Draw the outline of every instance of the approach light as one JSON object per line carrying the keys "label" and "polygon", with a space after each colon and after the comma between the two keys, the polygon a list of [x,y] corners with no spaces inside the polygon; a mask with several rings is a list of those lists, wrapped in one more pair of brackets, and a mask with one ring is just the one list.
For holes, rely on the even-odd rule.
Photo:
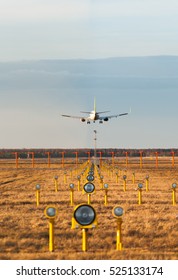
{"label": "approach light", "polygon": [[143,184],[141,183],[139,183],[138,186],[139,189],[142,189],[143,188]]}
{"label": "approach light", "polygon": [[124,213],[124,211],[122,207],[117,206],[113,208],[112,213],[115,218],[117,218],[121,217]]}
{"label": "approach light", "polygon": [[116,218],[117,227],[116,242],[116,250],[120,250],[121,252],[122,248],[122,236],[121,232],[122,218],[124,212],[123,208],[119,206],[115,206],[112,211],[113,216]]}
{"label": "approach light", "polygon": [[57,209],[53,206],[47,206],[45,209],[45,213],[46,217],[50,219],[54,219],[56,217],[57,213]]}
{"label": "approach light", "polygon": [[79,225],[83,227],[88,226],[90,226],[93,222],[94,224],[94,222],[96,218],[96,213],[93,207],[89,205],[85,204],[82,204],[78,206],[77,207],[74,212],[74,214],[73,216],[75,220]]}
{"label": "approach light", "polygon": [[36,190],[39,191],[40,189],[40,185],[38,183],[36,186]]}
{"label": "approach light", "polygon": [[104,184],[104,189],[108,189],[108,184]]}
{"label": "approach light", "polygon": [[90,175],[87,176],[87,181],[91,182],[94,181],[94,176],[90,174]]}
{"label": "approach light", "polygon": [[72,191],[74,188],[74,184],[72,182],[69,186]]}
{"label": "approach light", "polygon": [[86,183],[83,188],[86,193],[90,194],[94,192],[95,188],[95,187],[93,183]]}

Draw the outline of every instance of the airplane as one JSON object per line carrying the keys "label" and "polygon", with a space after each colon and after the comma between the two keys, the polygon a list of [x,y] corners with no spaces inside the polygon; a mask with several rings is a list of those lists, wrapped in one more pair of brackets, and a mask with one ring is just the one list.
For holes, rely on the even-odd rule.
{"label": "airplane", "polygon": [[107,111],[97,112],[96,109],[96,101],[94,98],[94,110],[90,112],[81,111],[81,113],[85,113],[90,115],[88,117],[78,116],[65,115],[61,115],[61,116],[66,117],[78,119],[82,122],[87,122],[85,123],[90,124],[91,122],[95,123],[95,121],[99,121],[100,125],[101,124],[104,122],[106,122],[110,120],[108,119],[115,118],[122,116],[128,115],[128,113],[124,113],[113,115],[100,116],[100,114],[107,113],[111,111]]}

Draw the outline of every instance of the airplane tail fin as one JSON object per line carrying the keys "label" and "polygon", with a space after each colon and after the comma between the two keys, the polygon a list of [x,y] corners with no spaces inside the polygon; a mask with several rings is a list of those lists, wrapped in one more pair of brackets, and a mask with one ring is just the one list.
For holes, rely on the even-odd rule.
{"label": "airplane tail fin", "polygon": [[94,98],[94,111],[96,114],[96,98]]}
{"label": "airplane tail fin", "polygon": [[[94,98],[94,111],[96,114],[96,98]],[[85,111],[81,111],[79,112],[84,113],[91,114],[91,112]],[[92,110],[92,112],[93,112],[93,111]]]}

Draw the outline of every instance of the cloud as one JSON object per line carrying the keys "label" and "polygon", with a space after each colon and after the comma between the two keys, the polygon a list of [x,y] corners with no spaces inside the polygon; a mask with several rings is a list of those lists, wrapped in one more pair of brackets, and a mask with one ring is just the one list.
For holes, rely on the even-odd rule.
{"label": "cloud", "polygon": [[7,0],[3,2],[5,3],[0,3],[0,22],[4,22],[4,21],[8,22],[14,21],[18,22],[25,21],[38,21],[45,20],[43,21],[50,20],[63,20],[67,19],[70,20],[74,19],[83,18],[87,16],[89,12],[90,8],[89,7],[89,3],[79,0],[75,1],[69,0],[56,1],[56,0],[51,1],[45,0],[47,1],[37,0],[16,0],[18,1],[11,0]]}
{"label": "cloud", "polygon": [[24,22],[33,21],[66,21],[76,20],[98,18],[96,19],[105,18],[109,18],[121,16],[121,17],[126,16],[156,16],[163,15],[161,16],[178,15],[178,2],[175,0],[149,0],[151,1],[143,0],[124,0],[126,1],[114,0],[109,1],[103,0],[97,0],[93,1],[89,0],[59,0],[61,1],[53,0],[11,0],[7,0],[0,3],[0,22],[17,22],[26,21]]}

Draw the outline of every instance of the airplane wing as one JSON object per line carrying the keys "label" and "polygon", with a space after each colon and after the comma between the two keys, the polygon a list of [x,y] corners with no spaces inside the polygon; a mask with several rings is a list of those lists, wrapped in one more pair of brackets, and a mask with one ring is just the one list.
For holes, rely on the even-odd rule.
{"label": "airplane wing", "polygon": [[66,115],[62,115],[60,116],[66,117],[78,119],[79,119],[83,118],[80,116],[76,116]]}
{"label": "airplane wing", "polygon": [[89,117],[77,116],[65,115],[61,115],[61,116],[70,118],[82,120],[80,121],[84,122],[88,120],[90,120],[90,118]]}
{"label": "airplane wing", "polygon": [[99,120],[103,120],[108,119],[115,118],[123,116],[128,115],[128,113],[121,113],[123,114],[111,115],[107,116],[99,117]]}

